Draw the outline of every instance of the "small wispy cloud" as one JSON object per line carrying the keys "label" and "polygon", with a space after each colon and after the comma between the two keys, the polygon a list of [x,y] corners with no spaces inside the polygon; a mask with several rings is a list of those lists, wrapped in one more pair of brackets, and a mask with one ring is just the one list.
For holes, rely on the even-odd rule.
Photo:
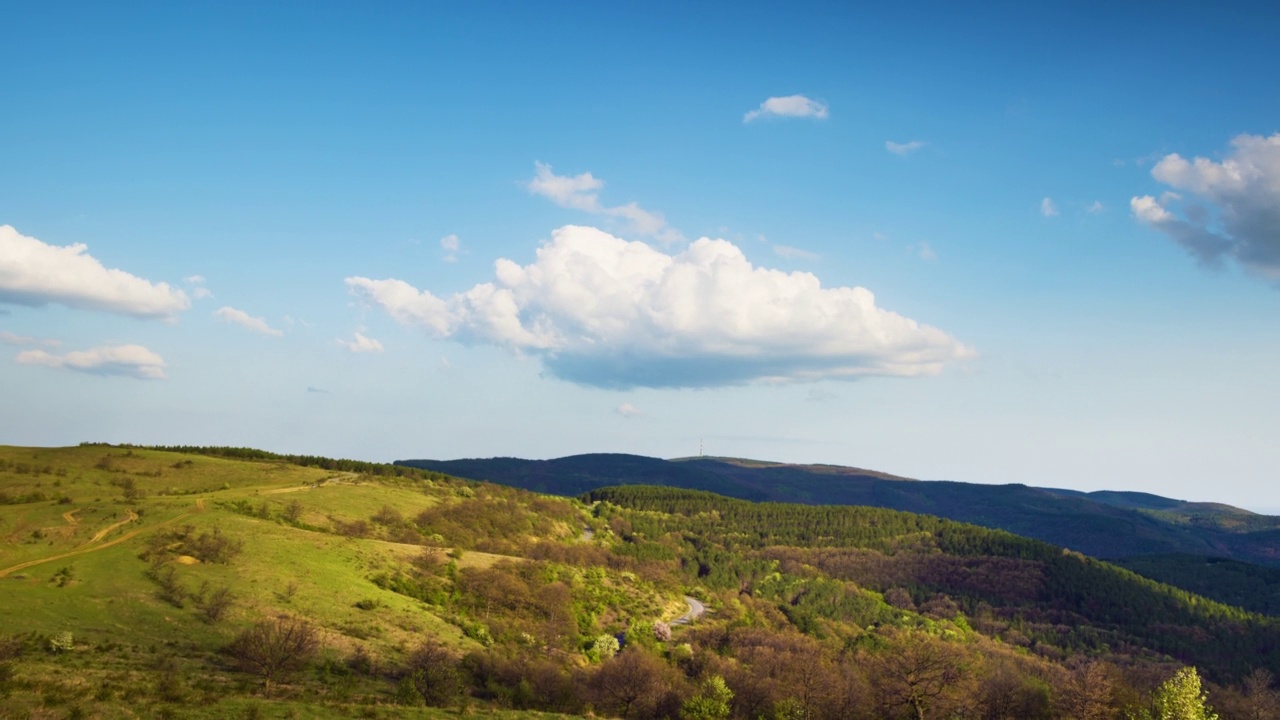
{"label": "small wispy cloud", "polygon": [[644,415],[640,410],[630,403],[623,403],[615,409],[616,413],[625,418],[634,418]]}
{"label": "small wispy cloud", "polygon": [[904,143],[895,142],[890,140],[885,142],[885,147],[887,151],[899,156],[905,156],[913,153],[923,148],[926,144],[924,141],[914,140]]}
{"label": "small wispy cloud", "polygon": [[817,259],[821,256],[817,253],[806,250],[785,245],[776,244],[772,246],[775,254],[781,257],[789,259],[794,259],[813,260]]}
{"label": "small wispy cloud", "polygon": [[220,321],[236,325],[266,336],[278,337],[283,335],[282,331],[271,327],[263,318],[251,316],[245,312],[229,306],[225,306],[213,312],[214,317]]}
{"label": "small wispy cloud", "polygon": [[829,113],[827,103],[811,99],[804,95],[797,94],[788,96],[776,97],[771,97],[762,102],[759,107],[746,113],[743,118],[743,123],[749,123],[759,119],[780,118],[803,118],[826,119]]}
{"label": "small wispy cloud", "polygon": [[921,259],[932,262],[937,260],[937,255],[935,251],[928,242],[922,241],[909,246],[911,250]]}
{"label": "small wispy cloud", "polygon": [[0,331],[0,343],[15,346],[38,345],[49,347],[56,347],[61,345],[60,341],[52,339],[47,339],[37,338],[33,336],[18,335],[7,331]]}
{"label": "small wispy cloud", "polygon": [[349,341],[337,338],[336,342],[350,351],[354,353],[380,353],[384,351],[384,347],[380,341],[367,337],[359,332],[355,332],[353,340]]}
{"label": "small wispy cloud", "polygon": [[183,279],[190,288],[191,295],[197,299],[206,299],[214,297],[214,294],[204,286],[206,281],[205,277],[198,275],[192,275]]}
{"label": "small wispy cloud", "polygon": [[60,355],[54,355],[42,350],[31,350],[20,353],[15,360],[18,364],[36,365],[104,376],[123,376],[147,380],[165,379],[165,361],[157,354],[142,346],[136,345],[97,346],[85,351],[76,351]]}
{"label": "small wispy cloud", "polygon": [[1091,214],[1097,214],[1102,212],[1105,210],[1105,206],[1099,201],[1095,200],[1095,201],[1086,207],[1086,211]]}
{"label": "small wispy cloud", "polygon": [[321,394],[327,394],[330,392],[325,389],[313,386],[306,386],[306,393]]}
{"label": "small wispy cloud", "polygon": [[1053,217],[1059,214],[1058,208],[1054,202],[1050,197],[1044,197],[1040,204],[1040,213],[1045,217]]}
{"label": "small wispy cloud", "polygon": [[545,197],[561,207],[578,210],[592,214],[620,219],[627,223],[631,231],[641,235],[650,236],[667,243],[683,240],[682,234],[669,226],[661,213],[645,210],[634,202],[618,206],[605,206],[600,202],[599,193],[605,183],[588,172],[573,176],[557,176],[549,164],[535,162],[535,177],[526,183],[526,189],[533,194]]}
{"label": "small wispy cloud", "polygon": [[444,255],[445,262],[451,263],[456,262],[458,253],[461,246],[459,237],[455,234],[450,234],[441,238],[439,243]]}

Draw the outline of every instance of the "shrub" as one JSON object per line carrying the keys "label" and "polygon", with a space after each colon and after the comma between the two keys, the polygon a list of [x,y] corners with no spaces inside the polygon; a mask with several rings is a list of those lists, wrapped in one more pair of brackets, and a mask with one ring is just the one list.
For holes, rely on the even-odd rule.
{"label": "shrub", "polygon": [[586,655],[594,662],[601,662],[614,657],[618,652],[620,648],[620,644],[615,636],[607,634],[602,634],[595,638],[592,644],[587,650]]}
{"label": "shrub", "polygon": [[451,650],[434,641],[428,641],[418,648],[409,658],[405,681],[427,705],[442,706],[450,704],[461,696],[463,689],[461,676],[458,670],[459,659]]}
{"label": "shrub", "polygon": [[50,652],[57,654],[70,651],[74,649],[74,635],[69,631],[62,631],[52,636],[48,641],[48,648]]}
{"label": "shrub", "polygon": [[200,592],[193,598],[204,622],[212,624],[220,621],[235,601],[235,595],[225,586],[212,591],[207,591],[207,583],[201,586]]}
{"label": "shrub", "polygon": [[261,621],[238,635],[228,648],[230,654],[244,671],[254,674],[263,680],[265,688],[269,689],[273,683],[299,670],[312,660],[319,648],[319,640],[315,629],[303,619],[287,616],[283,616],[270,620]]}

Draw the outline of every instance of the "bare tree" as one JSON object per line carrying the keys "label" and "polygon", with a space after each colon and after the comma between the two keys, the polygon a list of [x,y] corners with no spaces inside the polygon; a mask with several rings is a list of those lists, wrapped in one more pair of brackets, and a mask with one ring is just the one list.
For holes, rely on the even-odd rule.
{"label": "bare tree", "polygon": [[963,658],[958,649],[936,638],[915,633],[902,633],[893,646],[875,656],[875,669],[873,675],[883,705],[893,709],[906,708],[916,720],[926,720],[930,709],[941,700],[943,695],[963,678]]}
{"label": "bare tree", "polygon": [[646,711],[658,703],[664,691],[677,683],[668,667],[659,659],[640,649],[630,648],[601,664],[598,670],[591,676],[588,684],[591,696],[598,708],[619,717],[629,719],[646,715]]}
{"label": "bare tree", "polygon": [[192,598],[200,612],[203,620],[208,623],[216,623],[222,619],[235,601],[235,596],[226,586],[210,591],[206,582],[201,587],[199,591],[192,594]]}
{"label": "bare tree", "polygon": [[1244,717],[1248,720],[1275,720],[1280,717],[1280,694],[1274,687],[1274,677],[1271,672],[1263,668],[1258,668],[1244,679]]}
{"label": "bare tree", "polygon": [[1058,706],[1060,711],[1074,720],[1105,720],[1114,717],[1113,698],[1115,683],[1112,666],[1100,661],[1094,661],[1076,667],[1058,690]]}
{"label": "bare tree", "polygon": [[229,651],[243,670],[263,678],[265,688],[269,690],[274,682],[302,668],[313,658],[319,647],[319,638],[313,626],[301,619],[289,616],[281,616],[271,620],[261,621],[240,634],[229,647]]}
{"label": "bare tree", "polygon": [[457,699],[463,692],[462,678],[459,669],[459,657],[445,646],[435,641],[429,640],[419,647],[408,659],[408,675],[406,680],[427,705],[436,706],[444,706]]}

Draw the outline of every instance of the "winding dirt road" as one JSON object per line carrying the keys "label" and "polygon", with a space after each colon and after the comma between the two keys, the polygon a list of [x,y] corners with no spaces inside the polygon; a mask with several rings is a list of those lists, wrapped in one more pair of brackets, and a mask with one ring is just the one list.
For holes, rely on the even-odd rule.
{"label": "winding dirt road", "polygon": [[191,513],[185,513],[155,525],[137,529],[106,542],[100,542],[106,535],[126,524],[136,521],[140,517],[130,508],[126,519],[113,524],[101,530],[85,543],[76,549],[68,552],[24,562],[4,569],[0,569],[0,577],[4,577],[14,572],[41,564],[78,556],[97,551],[128,541],[144,531],[164,526],[188,517]]}

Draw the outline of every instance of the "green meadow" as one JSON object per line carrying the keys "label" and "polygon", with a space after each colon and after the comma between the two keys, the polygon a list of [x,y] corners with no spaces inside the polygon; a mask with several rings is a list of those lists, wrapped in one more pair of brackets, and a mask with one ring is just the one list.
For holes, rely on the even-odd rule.
{"label": "green meadow", "polygon": [[[0,448],[0,635],[20,647],[4,681],[1,717],[353,717],[378,717],[381,704],[395,709],[395,717],[445,718],[459,711],[408,707],[394,702],[388,682],[349,671],[342,660],[357,652],[382,665],[396,663],[427,637],[460,653],[483,646],[465,633],[456,613],[444,618],[426,602],[376,585],[370,577],[400,573],[428,549],[406,521],[429,508],[461,499],[473,491],[463,481],[379,477],[270,461],[252,461],[134,448],[85,445],[67,448]],[[251,679],[235,670],[223,651],[238,633],[255,622],[282,616],[304,617],[316,628],[320,649],[310,673],[299,673],[267,695]],[[500,554],[440,546],[428,550],[460,567],[489,567],[508,558]],[[238,549],[225,561],[202,560],[178,546],[202,537],[221,537]],[[203,615],[198,597],[222,589],[235,599],[215,623]],[[69,632],[73,645],[57,653],[48,652],[51,641]],[[179,592],[166,598],[157,571]],[[512,717],[512,713],[484,710],[485,716]],[[393,527],[370,520],[380,512]]]}

